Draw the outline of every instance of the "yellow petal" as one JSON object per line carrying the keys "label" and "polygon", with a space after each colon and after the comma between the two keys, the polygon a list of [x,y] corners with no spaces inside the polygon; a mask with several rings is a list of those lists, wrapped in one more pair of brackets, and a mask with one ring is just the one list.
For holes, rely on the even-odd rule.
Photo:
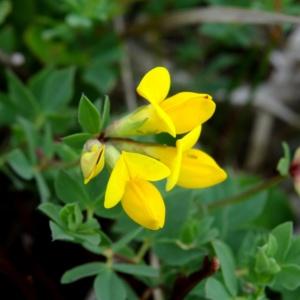
{"label": "yellow petal", "polygon": [[182,161],[183,156],[185,151],[186,151],[194,146],[198,140],[201,132],[201,126],[198,126],[191,131],[182,138],[176,141],[176,155],[171,163],[170,169],[172,174],[168,177],[166,186],[166,190],[169,191],[176,185],[179,179],[179,175],[181,171]]}
{"label": "yellow petal", "polygon": [[177,153],[177,149],[175,147],[165,146],[158,146],[143,144],[143,150],[144,150],[146,154],[159,160],[170,168],[171,165]]}
{"label": "yellow petal", "polygon": [[176,141],[176,146],[177,148],[180,144],[182,148],[182,151],[185,151],[192,148],[197,142],[201,133],[201,126],[198,126],[192,130],[182,138]]}
{"label": "yellow petal", "polygon": [[198,126],[187,134],[182,138],[176,141],[176,154],[172,161],[170,166],[171,174],[167,179],[166,190],[169,191],[174,188],[174,187],[177,183],[180,175],[183,162],[182,161],[185,151],[186,151],[194,146],[198,140],[199,137],[201,132],[201,126]]}
{"label": "yellow petal", "polygon": [[127,183],[124,195],[121,202],[123,208],[129,217],[134,221],[140,225],[144,227],[153,230],[161,229],[164,225],[165,219],[165,207],[164,202],[161,195],[154,185],[145,180],[136,178],[131,180]]}
{"label": "yellow petal", "polygon": [[104,207],[107,208],[111,208],[114,206],[120,201],[124,194],[126,184],[129,178],[126,165],[125,164],[122,155],[121,155],[111,173],[107,186],[105,194]]}
{"label": "yellow petal", "polygon": [[[132,114],[131,121],[139,124],[139,126],[136,130],[138,134],[155,134],[163,132],[166,132],[175,137],[176,133],[175,127],[171,119],[167,114],[167,113],[163,111],[159,105],[155,103],[145,106],[139,109],[138,109],[136,113]],[[138,123],[138,120],[142,121]]]}
{"label": "yellow petal", "polygon": [[167,178],[166,189],[168,191],[169,191],[176,185],[178,181],[181,168],[183,152],[182,145],[178,143],[176,155],[173,160],[170,167],[171,173],[169,177]]}
{"label": "yellow petal", "polygon": [[137,93],[143,97],[151,103],[159,103],[166,98],[170,88],[170,75],[167,69],[163,67],[155,67],[145,74],[137,88]]}
{"label": "yellow petal", "polygon": [[145,180],[154,181],[160,180],[169,176],[170,172],[169,168],[161,162],[155,159],[145,155],[137,153],[127,152],[122,152],[122,156],[127,167],[128,175],[129,173],[130,178],[140,178]]}
{"label": "yellow petal", "polygon": [[221,168],[218,165],[211,157],[202,151],[194,149],[190,149],[183,154],[181,168],[177,185],[187,188],[204,188],[212,186],[221,182],[225,180],[227,176],[226,172]]}
{"label": "yellow petal", "polygon": [[163,146],[148,146],[144,145],[143,150],[144,148],[145,153],[159,160],[167,166],[168,166],[171,172],[168,178],[167,177],[166,190],[168,191],[172,189],[176,184],[178,180],[180,170],[181,166],[182,156],[182,147],[180,143],[175,149],[175,147]]}
{"label": "yellow petal", "polygon": [[84,178],[84,184],[87,184],[90,180],[98,175],[102,170],[104,166],[104,152],[105,148],[104,145],[93,145],[90,151],[86,152],[84,152],[81,156],[80,163]]}
{"label": "yellow petal", "polygon": [[213,114],[216,106],[209,95],[205,94],[201,94],[189,92],[181,92],[167,99],[160,104],[162,109],[166,112],[171,119],[176,129],[176,134],[181,134],[187,132],[191,130],[197,126],[207,121]]}

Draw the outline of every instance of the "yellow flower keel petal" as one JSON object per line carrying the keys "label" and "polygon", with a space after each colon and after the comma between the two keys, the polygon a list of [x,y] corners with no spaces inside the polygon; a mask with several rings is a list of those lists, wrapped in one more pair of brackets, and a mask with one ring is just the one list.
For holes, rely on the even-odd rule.
{"label": "yellow flower keel petal", "polygon": [[127,183],[124,195],[121,202],[123,208],[129,217],[134,221],[140,225],[146,228],[153,230],[158,230],[164,226],[165,218],[165,207],[164,202],[161,195],[154,185],[142,179],[132,179]]}

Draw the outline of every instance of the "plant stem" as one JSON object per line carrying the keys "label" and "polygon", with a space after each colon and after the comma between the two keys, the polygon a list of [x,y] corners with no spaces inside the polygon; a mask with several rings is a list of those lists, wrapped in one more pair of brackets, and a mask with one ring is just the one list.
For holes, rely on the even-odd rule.
{"label": "plant stem", "polygon": [[177,300],[183,300],[196,285],[207,278],[211,276],[216,272],[218,271],[219,267],[219,262],[217,258],[215,257],[210,258],[206,256],[203,261],[202,265],[199,270],[193,273],[188,276],[181,276],[177,277],[173,286],[173,290],[171,292],[171,297],[168,299]]}
{"label": "plant stem", "polygon": [[94,212],[94,208],[92,207],[87,207],[87,219],[89,220],[93,218]]}
{"label": "plant stem", "polygon": [[228,197],[216,202],[209,204],[208,207],[209,210],[213,210],[226,206],[235,204],[240,203],[247,200],[247,199],[253,195],[263,191],[272,187],[278,184],[288,177],[277,175],[253,187],[246,191],[236,195]]}
{"label": "plant stem", "polygon": [[151,245],[150,241],[148,239],[144,241],[134,259],[134,261],[137,263],[139,263],[143,258],[150,247]]}

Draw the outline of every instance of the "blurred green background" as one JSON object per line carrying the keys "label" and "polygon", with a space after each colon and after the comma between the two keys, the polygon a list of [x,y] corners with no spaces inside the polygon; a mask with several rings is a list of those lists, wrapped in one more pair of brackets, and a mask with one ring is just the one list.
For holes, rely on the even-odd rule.
{"label": "blurred green background", "polygon": [[[35,210],[40,199],[50,199],[54,185],[53,178],[55,172],[46,164],[40,163],[38,172],[27,171],[26,166],[30,163],[43,162],[43,157],[53,157],[57,164],[61,158],[72,164],[77,154],[57,143],[51,148],[51,141],[58,142],[61,137],[79,131],[76,119],[78,100],[83,92],[96,102],[108,93],[111,101],[112,118],[131,110],[144,103],[135,93],[135,88],[144,72],[158,65],[167,66],[172,76],[172,93],[184,90],[207,93],[213,96],[217,104],[216,114],[204,127],[199,146],[207,151],[236,178],[236,188],[230,179],[219,191],[203,191],[208,202],[232,191],[276,174],[276,164],[282,153],[281,142],[285,140],[293,151],[299,146],[300,108],[300,0],[236,0],[232,1],[218,0],[136,0],[111,1],[107,0],[0,0],[0,124],[1,208],[0,284],[1,288],[12,293],[10,299],[20,299],[17,295],[23,294],[26,299],[83,299],[90,287],[90,281],[84,281],[77,285],[60,287],[59,280],[62,272],[75,265],[94,259],[94,255],[70,244],[51,243],[47,219]],[[291,182],[287,182],[282,189],[274,189],[261,207],[251,206],[250,211],[256,209],[249,221],[256,218],[256,226],[270,229],[280,223],[292,219],[298,224],[299,206]],[[231,211],[233,227],[248,219],[241,213],[249,208],[244,207],[239,211]],[[123,234],[132,227],[120,218],[114,231]],[[6,156],[16,147],[25,148],[27,159],[20,151]],[[222,236],[226,236],[225,224],[217,224]],[[228,240],[233,249],[242,239],[233,241]],[[24,183],[22,179],[35,179],[39,194],[33,181]],[[166,142],[167,136],[161,135],[159,139]],[[157,253],[165,251],[162,247]]]}

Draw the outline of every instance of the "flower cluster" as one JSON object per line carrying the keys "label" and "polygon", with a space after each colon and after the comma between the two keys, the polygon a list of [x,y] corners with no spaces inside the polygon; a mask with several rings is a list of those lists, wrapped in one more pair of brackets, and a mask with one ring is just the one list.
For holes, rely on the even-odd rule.
{"label": "flower cluster", "polygon": [[[167,98],[170,87],[170,75],[167,69],[163,67],[156,67],[148,72],[142,79],[137,88],[137,93],[149,103],[126,116],[114,122],[106,128],[103,139],[96,140],[90,140],[85,144],[81,158],[81,166],[85,184],[100,173],[105,164],[112,170],[105,193],[104,206],[110,209],[120,202],[124,210],[130,218],[140,225],[149,229],[156,230],[164,227],[165,217],[165,206],[164,201],[159,191],[152,182],[166,179],[166,190],[169,191],[177,185],[186,188],[203,188],[212,186],[225,180],[227,176],[224,170],[207,154],[195,147],[201,132],[201,125],[211,117],[215,110],[215,104],[209,95],[191,92],[181,92]],[[175,138],[178,134],[184,135],[176,140],[176,146],[172,146],[150,143],[141,143],[128,138],[140,135],[158,134],[163,132],[168,133]]]}

